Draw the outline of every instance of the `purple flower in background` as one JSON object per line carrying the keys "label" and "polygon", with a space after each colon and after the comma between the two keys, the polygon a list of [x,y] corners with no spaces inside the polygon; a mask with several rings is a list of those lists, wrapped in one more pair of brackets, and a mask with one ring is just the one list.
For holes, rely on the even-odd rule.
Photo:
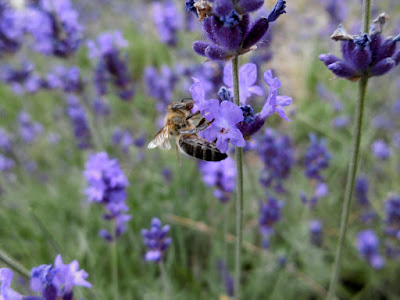
{"label": "purple flower in background", "polygon": [[227,152],[229,146],[229,142],[233,145],[239,147],[244,147],[246,143],[240,130],[235,125],[244,119],[241,109],[235,104],[229,101],[222,101],[220,104],[219,100],[213,99],[207,101],[208,107],[201,111],[206,119],[213,122],[204,132],[205,139],[209,141],[213,141],[217,138],[216,144],[217,148],[223,153]]}
{"label": "purple flower in background", "polygon": [[117,128],[113,133],[112,139],[112,143],[117,146],[121,147],[122,151],[126,153],[128,153],[131,146],[135,145],[135,141],[132,136],[128,130],[123,130],[119,128]]}
{"label": "purple flower in background", "polygon": [[79,263],[75,260],[68,264],[64,264],[60,254],[58,254],[55,260],[54,266],[50,264],[48,265],[42,265],[32,268],[31,273],[31,279],[30,286],[32,291],[39,292],[41,293],[44,299],[73,299],[73,290],[74,286],[82,286],[88,288],[92,286],[86,279],[89,275],[83,270],[79,270]]}
{"label": "purple flower in background", "polygon": [[321,247],[323,242],[322,227],[322,223],[318,220],[312,220],[314,221],[310,221],[309,225],[310,237],[310,243],[318,247]]}
{"label": "purple flower in background", "polygon": [[18,116],[19,130],[19,134],[23,141],[28,144],[32,144],[38,135],[40,135],[43,131],[43,125],[37,122],[32,122],[32,121],[29,114],[25,112],[21,111]]}
{"label": "purple flower in background", "polygon": [[219,162],[213,162],[199,161],[199,167],[204,182],[207,186],[211,186],[215,187],[214,192],[214,196],[224,203],[228,201],[232,195],[235,188],[236,170],[234,162],[232,158],[229,157]]}
{"label": "purple flower in background", "polygon": [[1,282],[0,291],[0,299],[9,300],[23,300],[23,296],[15,291],[11,288],[12,279],[14,274],[12,270],[7,268],[1,268],[0,271],[0,284]]}
{"label": "purple flower in background", "polygon": [[260,232],[262,235],[264,240],[263,243],[264,248],[269,248],[269,236],[274,232],[273,228],[274,224],[281,220],[281,208],[283,207],[283,203],[278,201],[274,198],[268,198],[266,203],[260,203],[260,215],[259,220]]}
{"label": "purple flower in background", "polygon": [[84,176],[89,184],[84,193],[87,195],[90,202],[97,202],[103,205],[108,212],[103,216],[107,220],[114,220],[116,224],[115,232],[111,234],[105,230],[100,230],[100,235],[108,241],[114,240],[126,231],[126,223],[132,216],[125,214],[129,209],[125,202],[127,197],[126,188],[129,184],[127,179],[121,169],[117,160],[118,159],[110,159],[107,153],[101,152],[90,156],[85,166]]}
{"label": "purple flower in background", "polygon": [[346,127],[350,124],[350,120],[349,116],[345,115],[343,115],[341,116],[336,117],[332,120],[331,124],[333,128],[339,128]]}
{"label": "purple flower in background", "polygon": [[393,135],[392,143],[394,147],[399,148],[400,148],[400,131],[396,132]]}
{"label": "purple flower in background", "polygon": [[122,57],[121,52],[121,48],[127,47],[128,43],[122,36],[121,31],[116,31],[112,32],[104,32],[97,37],[96,43],[91,40],[87,42],[87,44],[89,51],[88,56],[92,59],[98,59],[97,65],[95,69],[94,78],[94,82],[98,95],[103,97],[107,92],[107,83],[111,81],[115,88],[120,99],[125,100],[131,100],[134,95],[133,83],[132,83],[128,68],[127,57]]}
{"label": "purple flower in background", "polygon": [[1,150],[5,152],[10,152],[11,150],[11,140],[9,136],[9,135],[6,130],[1,127],[0,128],[0,150]]}
{"label": "purple flower in background", "polygon": [[369,205],[368,194],[368,180],[367,178],[363,176],[364,177],[357,177],[355,184],[355,192],[354,190],[355,197],[358,203],[363,206],[367,206]]}
{"label": "purple flower in background", "polygon": [[78,148],[82,149],[86,149],[90,147],[91,137],[90,129],[88,125],[85,111],[79,103],[78,99],[75,95],[69,94],[71,95],[67,95],[67,100],[68,106],[66,112],[70,120],[74,130],[74,134],[76,139]]}
{"label": "purple flower in background", "polygon": [[171,69],[167,65],[163,65],[158,73],[157,69],[152,66],[145,67],[144,76],[144,80],[146,92],[147,94],[157,100],[156,107],[159,112],[165,112],[166,108],[171,102],[173,98],[173,92],[177,82],[178,82],[178,78]]}
{"label": "purple flower in background", "polygon": [[291,169],[294,163],[294,151],[289,136],[281,136],[268,127],[261,138],[258,147],[258,152],[260,157],[264,164],[264,168],[261,174],[260,182],[266,187],[273,187],[278,192],[282,192],[286,190],[283,187],[283,181],[289,177]]}
{"label": "purple flower in background", "polygon": [[67,93],[79,93],[83,91],[84,86],[79,67],[74,66],[69,68],[65,68],[67,67],[60,65],[55,67],[53,72],[48,73],[46,79],[48,87],[53,89],[58,88],[63,90]]}
{"label": "purple flower in background", "polygon": [[374,157],[381,160],[385,160],[389,159],[391,154],[390,149],[386,143],[382,140],[375,140],[371,146]]}
{"label": "purple flower in background", "polygon": [[17,52],[20,48],[22,44],[23,38],[23,15],[17,10],[13,9],[10,5],[8,1],[1,1],[0,4],[0,57],[2,57],[6,54],[13,54]]}
{"label": "purple flower in background", "polygon": [[66,58],[70,56],[78,50],[81,44],[83,36],[83,29],[78,20],[78,13],[72,6],[70,0],[40,0],[32,3],[26,13],[25,18],[25,30],[31,34],[34,38],[34,43],[33,48],[37,51],[45,55],[54,55],[58,57]]}
{"label": "purple flower in background", "polygon": [[331,54],[321,54],[319,58],[335,75],[353,81],[357,81],[364,75],[368,77],[384,75],[400,63],[400,50],[396,50],[396,44],[400,39],[400,35],[395,37],[383,38],[381,34],[381,28],[370,33],[365,33],[359,36],[354,36],[347,34],[343,28],[339,26],[332,36],[332,39],[341,41],[342,45],[341,49],[343,60]]}
{"label": "purple flower in background", "polygon": [[364,230],[357,235],[357,248],[361,256],[370,264],[372,268],[377,269],[381,269],[385,263],[383,257],[379,253],[379,242],[378,238],[375,233],[371,230]]}
{"label": "purple flower in background", "polygon": [[234,280],[229,271],[229,270],[223,260],[218,260],[218,268],[220,275],[221,278],[224,283],[224,285],[226,292],[227,296],[232,297],[234,296]]}
{"label": "purple flower in background", "polygon": [[3,172],[7,172],[12,170],[15,164],[13,160],[4,156],[1,153],[0,156],[0,171]]}
{"label": "purple flower in background", "polygon": [[388,199],[384,202],[385,216],[385,222],[386,224],[385,233],[396,238],[396,239],[400,240],[400,197],[397,195],[390,195]]}
{"label": "purple flower in background", "polygon": [[[250,63],[242,65],[239,69],[239,75],[240,97],[241,105],[245,105],[247,98],[251,97],[252,93],[261,96],[263,95],[263,91],[261,87],[256,85],[255,84],[257,80],[257,65]],[[232,64],[227,63],[224,68],[223,78],[224,84],[228,86],[233,95],[234,91],[233,90]]]}
{"label": "purple flower in background", "polygon": [[110,115],[111,109],[109,104],[107,100],[103,98],[101,99],[94,99],[92,102],[92,107],[96,117],[105,117],[109,115]]}
{"label": "purple flower in background", "polygon": [[329,168],[329,163],[331,156],[326,147],[326,141],[323,139],[318,140],[315,134],[310,134],[309,136],[310,140],[310,144],[307,149],[304,159],[305,169],[305,174],[308,178],[317,180],[318,181],[323,181],[323,178],[320,173],[324,169]]}
{"label": "purple flower in background", "polygon": [[329,22],[328,26],[330,30],[333,30],[337,25],[341,23],[346,19],[348,12],[347,2],[344,0],[320,0],[321,4],[323,4],[324,7],[326,11],[329,16]]}
{"label": "purple flower in background", "polygon": [[307,196],[302,192],[300,193],[300,197],[303,203],[303,204],[307,204],[312,208],[314,208],[318,202],[322,197],[326,197],[329,193],[328,185],[322,182],[318,182],[315,187],[315,188],[313,196],[308,199],[307,200]]}
{"label": "purple flower in background", "polygon": [[199,21],[203,21],[203,29],[209,42],[197,41],[193,42],[193,50],[198,54],[206,57],[210,60],[228,60],[237,55],[243,54],[256,48],[255,44],[260,41],[267,31],[270,23],[275,21],[281,14],[285,13],[286,1],[278,0],[273,9],[268,16],[260,18],[250,27],[250,17],[249,13],[257,10],[263,6],[264,0],[256,0],[252,1],[244,0],[235,1],[227,0],[217,0],[212,2],[189,0],[186,4],[186,11],[192,11],[199,17]]}
{"label": "purple flower in background", "polygon": [[177,43],[177,37],[178,31],[182,26],[182,18],[178,11],[174,2],[172,1],[167,1],[163,3],[159,2],[153,2],[152,9],[153,7],[153,21],[156,27],[161,41],[166,44],[170,46],[175,46]]}
{"label": "purple flower in background", "polygon": [[148,250],[145,255],[145,260],[148,261],[160,262],[164,257],[165,253],[172,241],[172,239],[168,237],[169,229],[170,231],[170,225],[164,225],[163,227],[161,221],[157,218],[152,218],[151,225],[150,229],[142,229],[141,233],[144,239],[144,243]]}

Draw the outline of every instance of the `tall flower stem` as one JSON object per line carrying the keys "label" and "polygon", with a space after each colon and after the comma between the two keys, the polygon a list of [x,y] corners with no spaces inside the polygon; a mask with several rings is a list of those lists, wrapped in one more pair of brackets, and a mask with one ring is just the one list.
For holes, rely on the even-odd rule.
{"label": "tall flower stem", "polygon": [[[235,147],[235,158],[237,174],[236,179],[236,193],[235,197],[236,215],[236,231],[235,254],[235,278],[234,282],[235,284],[234,288],[235,292],[235,299],[240,299],[240,290],[241,268],[241,251],[242,245],[243,211],[243,153],[241,147]],[[234,87],[234,102],[240,107],[239,81],[238,62],[238,56],[232,59],[233,89]]]}
{"label": "tall flower stem", "polygon": [[[351,201],[353,194],[359,159],[360,146],[362,130],[362,126],[364,111],[365,98],[368,80],[367,74],[360,78],[359,84],[358,97],[356,109],[356,122],[354,126],[352,144],[351,158],[350,159],[346,184],[345,195],[342,209],[340,229],[339,242],[337,248],[335,260],[329,289],[327,299],[330,300],[335,296],[335,292],[340,270],[342,254],[346,233]],[[365,33],[369,33],[369,27],[371,7],[371,0],[363,0],[363,29]]]}
{"label": "tall flower stem", "polygon": [[23,276],[28,279],[30,278],[30,272],[18,262],[16,261],[5,253],[1,248],[0,251],[0,261],[7,265],[11,268],[18,272]]}
{"label": "tall flower stem", "polygon": [[[117,237],[115,233],[113,241],[111,241],[111,248],[110,250],[111,254],[112,274],[113,294],[113,299],[118,300],[119,298],[119,293],[118,274],[118,261],[117,242]],[[114,229],[114,233],[116,232],[115,227]],[[113,226],[116,227],[116,224]]]}
{"label": "tall flower stem", "polygon": [[162,260],[159,264],[161,274],[163,285],[163,298],[164,300],[168,300],[170,295],[170,291],[168,279],[166,270],[163,262]]}

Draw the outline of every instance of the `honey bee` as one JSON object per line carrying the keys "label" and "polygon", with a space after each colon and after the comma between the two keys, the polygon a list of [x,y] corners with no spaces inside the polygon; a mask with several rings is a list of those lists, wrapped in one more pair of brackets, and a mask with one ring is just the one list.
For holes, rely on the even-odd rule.
{"label": "honey bee", "polygon": [[207,122],[205,118],[202,118],[196,126],[192,119],[200,114],[200,111],[192,115],[191,110],[193,107],[193,100],[185,98],[180,102],[173,103],[168,106],[164,122],[165,124],[163,128],[157,133],[152,141],[148,144],[148,148],[151,149],[158,147],[164,150],[172,149],[169,141],[169,137],[176,137],[176,149],[190,156],[207,161],[220,161],[228,157],[226,154],[221,152],[216,146],[214,142],[210,142],[199,137],[197,133],[202,130],[206,129],[212,122]]}

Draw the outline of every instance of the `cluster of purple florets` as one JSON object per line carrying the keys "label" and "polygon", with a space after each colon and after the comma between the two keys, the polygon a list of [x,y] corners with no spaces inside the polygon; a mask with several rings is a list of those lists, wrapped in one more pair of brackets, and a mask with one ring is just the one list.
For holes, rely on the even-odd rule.
{"label": "cluster of purple florets", "polygon": [[289,176],[294,163],[294,149],[291,144],[290,138],[287,136],[280,136],[270,128],[267,128],[261,137],[258,144],[258,152],[260,157],[264,164],[264,167],[261,173],[260,181],[266,188],[273,187],[278,192],[284,192],[283,183]]}
{"label": "cluster of purple florets", "polygon": [[169,229],[170,231],[170,225],[164,225],[163,227],[161,221],[157,218],[152,218],[150,229],[142,229],[142,234],[144,241],[145,246],[149,249],[145,255],[145,260],[148,261],[160,262],[163,258],[165,253],[172,241],[172,239],[168,237]]}
{"label": "cluster of purple florets", "polygon": [[362,77],[380,76],[387,73],[400,63],[400,51],[397,47],[397,42],[400,41],[400,34],[394,37],[383,38],[382,34],[382,30],[389,17],[382,13],[374,22],[376,25],[371,32],[364,33],[358,36],[349,35],[340,25],[332,36],[332,39],[341,41],[342,45],[341,49],[343,60],[331,54],[321,54],[319,58],[336,76],[348,79],[354,81],[358,80]]}
{"label": "cluster of purple florets", "polygon": [[79,103],[78,99],[75,95],[69,94],[71,95],[67,95],[67,101],[68,105],[66,111],[67,115],[71,122],[76,140],[78,148],[81,149],[88,149],[91,145],[91,135],[86,116],[85,112],[83,108]]}
{"label": "cluster of purple florets", "polygon": [[260,18],[250,26],[250,17],[249,13],[254,12],[263,6],[265,0],[242,0],[238,1],[226,0],[209,1],[205,0],[190,0],[186,2],[186,10],[195,13],[199,20],[203,22],[203,29],[208,39],[208,42],[199,41],[193,42],[193,50],[198,54],[206,57],[211,60],[228,60],[235,56],[243,54],[255,48],[255,44],[260,41],[267,31],[270,23],[274,22],[279,16],[285,12],[286,1],[278,0],[273,9],[268,16]]}
{"label": "cluster of purple florets", "polygon": [[88,186],[85,191],[89,201],[99,203],[103,205],[107,212],[104,216],[105,220],[114,220],[114,229],[112,232],[103,229],[98,233],[108,241],[113,241],[126,231],[126,224],[132,217],[126,213],[129,209],[125,202],[127,197],[126,188],[128,185],[128,181],[121,169],[116,159],[110,159],[105,151],[90,156],[85,166],[84,174],[88,183]]}
{"label": "cluster of purple florets", "polygon": [[235,188],[236,170],[234,162],[232,158],[229,157],[219,162],[209,162],[203,161],[199,162],[199,168],[203,176],[203,180],[206,185],[214,187],[214,196],[218,199],[223,203],[227,202],[230,199]]}
{"label": "cluster of purple florets", "polygon": [[36,266],[31,270],[30,285],[31,291],[40,295],[23,295],[12,289],[11,286],[14,274],[12,270],[5,268],[0,268],[0,280],[1,284],[0,295],[1,299],[8,300],[70,300],[74,299],[73,287],[78,286],[82,286],[88,288],[92,286],[86,279],[89,275],[83,270],[79,270],[79,263],[75,260],[68,264],[64,264],[61,255],[57,255],[54,264]]}
{"label": "cluster of purple florets", "polygon": [[117,31],[113,32],[105,32],[98,36],[96,42],[90,41],[87,43],[89,51],[89,57],[97,61],[93,80],[97,93],[99,97],[105,96],[108,92],[108,83],[111,82],[115,88],[118,96],[123,100],[130,100],[133,98],[134,94],[133,84],[130,77],[127,63],[127,59],[122,56],[121,49],[128,46],[128,42],[123,38],[121,32]]}
{"label": "cluster of purple florets", "polygon": [[259,226],[260,232],[263,237],[263,247],[268,249],[269,245],[269,238],[274,232],[273,226],[280,221],[281,217],[281,210],[283,206],[283,202],[278,201],[274,198],[268,198],[265,203],[260,203],[260,209]]}
{"label": "cluster of purple florets", "polygon": [[379,253],[379,240],[377,236],[374,231],[368,229],[361,232],[357,235],[357,248],[361,256],[375,269],[380,269],[384,266],[385,262],[383,258]]}

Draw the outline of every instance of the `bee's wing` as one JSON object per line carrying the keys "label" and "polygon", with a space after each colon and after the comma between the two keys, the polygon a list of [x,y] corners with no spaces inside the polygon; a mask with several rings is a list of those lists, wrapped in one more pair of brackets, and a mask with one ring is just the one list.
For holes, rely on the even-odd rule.
{"label": "bee's wing", "polygon": [[169,141],[169,129],[168,125],[165,125],[156,135],[153,140],[149,143],[147,148],[149,149],[153,149],[154,148],[159,147],[160,149],[167,150],[171,149],[171,145]]}

